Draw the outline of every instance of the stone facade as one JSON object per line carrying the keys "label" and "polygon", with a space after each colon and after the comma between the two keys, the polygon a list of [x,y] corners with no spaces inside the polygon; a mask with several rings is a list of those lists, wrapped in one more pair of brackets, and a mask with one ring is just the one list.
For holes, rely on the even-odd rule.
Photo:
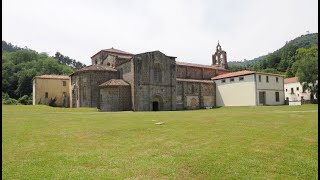
{"label": "stone facade", "polygon": [[[100,70],[94,69],[89,66],[90,67],[84,67],[90,70],[80,71],[78,71],[75,73],[71,75],[71,107],[96,107],[98,106],[99,96],[99,85],[111,79],[117,79],[119,78],[119,74],[117,70],[109,70],[111,69]],[[103,66],[101,65],[92,65],[95,66]]]}
{"label": "stone facade", "polygon": [[142,111],[164,111],[207,108],[216,106],[215,85],[211,78],[221,74],[227,73],[231,71],[225,69],[227,66],[225,51],[221,51],[221,47],[218,43],[217,51],[213,56],[218,61],[213,61],[214,65],[203,65],[181,62],[176,62],[176,57],[168,56],[159,51],[148,52],[134,55],[123,51],[112,48],[99,51],[98,53],[91,57],[92,61],[92,65],[77,71],[71,75],[71,103],[72,107],[96,107],[102,111],[121,111],[125,110]]}
{"label": "stone facade", "polygon": [[143,111],[172,110],[176,110],[176,104],[175,100],[176,96],[176,70],[175,57],[167,56],[159,51],[154,51],[135,55],[133,60],[134,68],[134,111]]}

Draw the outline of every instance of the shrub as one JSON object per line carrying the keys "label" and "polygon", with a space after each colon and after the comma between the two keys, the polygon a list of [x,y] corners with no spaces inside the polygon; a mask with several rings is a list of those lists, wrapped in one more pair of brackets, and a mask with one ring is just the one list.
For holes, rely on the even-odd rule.
{"label": "shrub", "polygon": [[5,99],[7,100],[3,99],[3,104],[10,105],[15,105],[19,104],[17,100],[12,98],[8,98],[10,99]]}
{"label": "shrub", "polygon": [[31,105],[32,103],[32,98],[27,95],[25,95],[21,97],[18,99],[19,104],[20,103],[26,105]]}

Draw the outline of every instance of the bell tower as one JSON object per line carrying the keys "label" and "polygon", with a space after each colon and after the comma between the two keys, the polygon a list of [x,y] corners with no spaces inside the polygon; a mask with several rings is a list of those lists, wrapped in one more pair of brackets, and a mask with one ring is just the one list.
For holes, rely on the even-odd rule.
{"label": "bell tower", "polygon": [[219,67],[226,69],[228,68],[227,59],[227,55],[226,51],[222,50],[221,46],[218,40],[218,43],[216,47],[216,51],[212,56],[212,66]]}

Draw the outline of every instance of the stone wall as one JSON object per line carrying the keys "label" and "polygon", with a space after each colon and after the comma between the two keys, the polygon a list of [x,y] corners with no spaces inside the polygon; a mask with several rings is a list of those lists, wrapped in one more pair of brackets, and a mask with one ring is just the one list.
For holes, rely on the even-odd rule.
{"label": "stone wall", "polygon": [[139,111],[166,110],[176,110],[176,69],[175,58],[167,56],[159,51],[155,51],[153,52],[149,52],[136,55],[133,60],[134,66],[134,109],[132,110]]}
{"label": "stone wall", "polygon": [[72,107],[99,107],[98,100],[99,102],[99,85],[111,79],[118,79],[119,75],[117,71],[85,71],[87,72],[83,72],[75,74],[71,76],[72,96]]}
{"label": "stone wall", "polygon": [[[133,95],[134,93],[134,70],[133,61],[129,61],[129,62],[122,64],[118,66],[117,67],[117,68],[119,72],[119,78],[124,80],[125,81],[130,84],[130,94]],[[134,96],[131,96],[130,101],[130,103],[129,101],[131,108],[129,109],[133,110],[133,108]]]}
{"label": "stone wall", "polygon": [[215,84],[210,82],[191,82],[193,81],[188,82],[188,80],[184,80],[186,81],[177,81],[177,94],[176,98],[177,104],[177,110],[190,109],[200,109],[208,107],[214,107],[215,105]]}
{"label": "stone wall", "polygon": [[190,79],[206,80],[210,80],[213,77],[217,75],[217,70],[212,68],[213,69],[209,68],[196,67],[184,66],[178,65],[177,68],[177,78]]}
{"label": "stone wall", "polygon": [[102,111],[120,111],[131,110],[131,102],[130,87],[126,86],[117,86],[115,87],[104,87],[100,88],[100,103],[99,103],[101,112]]}

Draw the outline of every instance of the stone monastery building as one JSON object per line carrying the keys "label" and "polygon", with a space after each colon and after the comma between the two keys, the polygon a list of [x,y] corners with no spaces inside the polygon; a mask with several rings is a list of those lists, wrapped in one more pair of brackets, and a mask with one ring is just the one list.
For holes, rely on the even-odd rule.
{"label": "stone monastery building", "polygon": [[193,109],[198,109],[216,106],[216,87],[211,78],[229,72],[226,53],[218,43],[216,51],[212,56],[212,66],[195,64],[176,61],[176,57],[166,55],[159,51],[155,51],[138,54],[133,54],[112,48],[102,50],[91,57],[92,65],[88,66],[77,71],[70,76],[70,107],[96,107],[102,111],[127,111],[125,110],[142,111],[174,110]]}

